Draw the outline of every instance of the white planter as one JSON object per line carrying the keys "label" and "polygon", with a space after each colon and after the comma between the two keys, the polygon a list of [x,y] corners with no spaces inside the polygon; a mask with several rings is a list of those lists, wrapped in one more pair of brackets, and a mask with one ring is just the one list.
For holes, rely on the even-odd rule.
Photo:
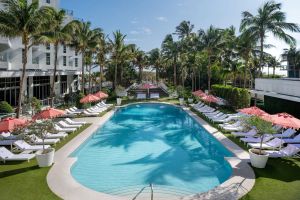
{"label": "white planter", "polygon": [[128,96],[129,100],[133,100],[134,98],[134,96]]}
{"label": "white planter", "polygon": [[121,98],[117,98],[117,105],[120,106],[122,102],[122,99]]}
{"label": "white planter", "polygon": [[265,168],[266,164],[268,160],[269,155],[268,154],[262,155],[257,154],[252,152],[253,150],[254,149],[249,149],[249,150],[251,165],[256,168]]}
{"label": "white planter", "polygon": [[184,98],[179,98],[179,101],[180,105],[184,105]]}
{"label": "white planter", "polygon": [[192,98],[188,98],[188,103],[191,104],[193,103],[193,99]]}
{"label": "white planter", "polygon": [[49,152],[45,154],[41,154],[44,152],[40,151],[36,153],[36,157],[39,167],[49,167],[53,164],[54,160],[54,157],[55,149],[51,148],[52,149],[46,149],[50,151]]}

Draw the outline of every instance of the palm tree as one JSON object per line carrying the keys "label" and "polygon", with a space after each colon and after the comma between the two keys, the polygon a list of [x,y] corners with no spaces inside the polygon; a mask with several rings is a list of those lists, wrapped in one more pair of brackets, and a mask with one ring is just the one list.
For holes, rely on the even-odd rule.
{"label": "palm tree", "polygon": [[[296,47],[295,46],[291,46],[290,49],[285,52],[286,56],[287,56],[288,66],[290,71],[288,71],[289,75],[289,77],[293,77],[296,78],[297,76],[296,70],[297,68],[300,69],[300,51],[296,49]],[[299,76],[300,74],[300,70],[298,74]],[[291,70],[291,68],[292,66],[293,70]],[[293,73],[290,72],[293,71]]]}
{"label": "palm tree", "polygon": [[54,77],[51,84],[51,107],[53,107],[55,95],[55,78],[57,74],[58,54],[59,45],[63,44],[66,45],[71,42],[73,33],[75,29],[78,22],[74,21],[72,21],[66,24],[65,23],[66,12],[63,10],[58,11],[54,9],[53,8],[52,14],[51,29],[47,30],[34,38],[35,43],[48,44],[53,44],[54,46],[54,70],[53,77]]}
{"label": "palm tree", "polygon": [[194,25],[189,22],[191,21],[182,21],[176,28],[175,34],[179,36],[178,37],[182,40],[183,40],[189,37],[191,34],[194,28]]}
{"label": "palm tree", "polygon": [[51,9],[48,7],[39,8],[38,1],[33,1],[30,5],[27,0],[1,0],[2,8],[0,11],[0,33],[2,37],[16,38],[20,37],[22,40],[23,50],[23,54],[22,58],[23,62],[22,71],[20,79],[20,83],[17,112],[17,118],[21,117],[20,116],[23,97],[23,86],[25,81],[26,70],[28,59],[28,52],[32,45],[32,38],[45,30],[49,29],[49,23],[51,20]]}
{"label": "palm tree", "polygon": [[172,60],[173,70],[173,78],[174,86],[177,86],[177,61],[179,53],[179,42],[174,41],[172,35],[170,34],[166,36],[162,44],[162,52],[164,57],[169,60]]}
{"label": "palm tree", "polygon": [[85,85],[84,74],[85,68],[86,62],[85,64],[85,59],[87,52],[93,50],[94,52],[96,48],[99,40],[103,35],[102,29],[99,28],[91,29],[91,23],[89,22],[77,22],[77,27],[73,36],[72,46],[74,46],[78,52],[79,51],[82,55],[82,76],[81,74],[82,80],[82,92],[85,93]]}
{"label": "palm tree", "polygon": [[118,68],[120,63],[121,63],[121,59],[126,52],[126,51],[128,48],[129,47],[125,45],[124,42],[126,35],[123,35],[119,30],[113,33],[113,39],[109,39],[110,46],[111,50],[111,58],[113,62],[114,66],[114,81],[113,88],[116,89],[117,83]]}
{"label": "palm tree", "polygon": [[138,67],[139,73],[139,82],[141,83],[143,79],[143,70],[145,66],[146,66],[148,62],[148,58],[145,52],[141,50],[138,48],[134,48],[132,52],[133,56],[133,61],[134,65]]}
{"label": "palm tree", "polygon": [[162,67],[163,63],[162,55],[161,54],[160,49],[156,48],[154,49],[152,49],[148,54],[149,60],[149,64],[153,67],[155,68],[156,72],[155,76],[156,78],[156,83],[158,83],[159,79],[159,73]]}
{"label": "palm tree", "polygon": [[284,31],[299,32],[300,30],[298,25],[294,23],[290,23],[286,22],[286,14],[281,11],[282,3],[275,3],[274,1],[270,1],[265,3],[262,7],[258,9],[258,14],[254,15],[247,11],[242,13],[243,18],[241,22],[240,29],[241,32],[245,33],[251,37],[255,41],[259,41],[260,45],[260,63],[259,68],[261,73],[263,65],[263,61],[264,43],[268,33],[272,33],[275,37],[284,41],[288,44],[292,45],[296,42],[294,38]]}
{"label": "palm tree", "polygon": [[107,42],[105,37],[104,36],[100,38],[99,39],[96,52],[97,61],[99,66],[100,74],[99,72],[99,76],[100,92],[102,89],[102,84],[104,75],[103,72],[103,68],[106,66],[107,62],[107,56],[109,52],[109,46]]}
{"label": "palm tree", "polygon": [[208,30],[205,31],[201,29],[199,31],[199,40],[200,44],[205,52],[206,52],[208,59],[207,73],[208,77],[208,89],[210,93],[211,87],[211,68],[217,58],[218,53],[220,52],[224,43],[223,39],[222,38],[222,31],[219,29],[215,28],[212,26],[210,26]]}

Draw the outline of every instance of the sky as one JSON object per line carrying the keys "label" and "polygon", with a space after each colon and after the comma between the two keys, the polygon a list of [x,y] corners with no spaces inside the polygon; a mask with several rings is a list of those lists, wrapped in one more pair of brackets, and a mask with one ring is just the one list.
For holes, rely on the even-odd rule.
{"label": "sky", "polygon": [[[74,11],[74,17],[92,22],[93,28],[100,27],[104,30],[106,34],[112,35],[113,31],[119,30],[126,35],[126,43],[136,43],[142,50],[147,51],[161,46],[161,42],[167,34],[175,32],[175,28],[182,20],[187,20],[195,25],[195,31],[201,29],[207,29],[211,24],[220,28],[225,28],[232,25],[236,27],[238,34],[242,11],[248,11],[256,15],[257,9],[266,1],[258,0],[59,0],[62,8]],[[300,23],[300,0],[282,0],[277,2],[283,3],[282,11],[286,12],[287,22]],[[266,51],[278,57],[279,57],[284,48],[288,48],[289,46],[270,35],[266,42],[277,47],[269,49]],[[298,43],[297,47],[300,47],[300,33],[292,33],[291,35],[297,39]]]}

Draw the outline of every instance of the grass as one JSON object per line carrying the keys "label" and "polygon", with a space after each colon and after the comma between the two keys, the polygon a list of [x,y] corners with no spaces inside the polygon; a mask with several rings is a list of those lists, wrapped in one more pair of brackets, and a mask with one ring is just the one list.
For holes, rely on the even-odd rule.
{"label": "grass", "polygon": [[[50,200],[61,199],[52,193],[47,184],[46,179],[47,174],[50,168],[39,168],[35,159],[34,159],[29,162],[8,162],[5,164],[0,164],[0,200],[10,200],[14,199],[31,200],[35,199],[44,200]],[[55,146],[55,149],[58,150],[84,130],[91,125],[89,124],[82,127]]]}
{"label": "grass", "polygon": [[[242,200],[270,200],[268,199],[277,200],[294,200],[300,198],[300,159],[287,159],[273,158],[269,158],[267,165],[265,169],[261,169],[253,168],[256,176],[256,182],[254,187],[247,195],[242,198]],[[248,150],[248,147],[230,134],[228,133],[223,134],[238,145],[245,150]],[[223,132],[217,125],[208,120],[205,116],[193,109],[190,109],[200,117],[208,122],[212,126]]]}

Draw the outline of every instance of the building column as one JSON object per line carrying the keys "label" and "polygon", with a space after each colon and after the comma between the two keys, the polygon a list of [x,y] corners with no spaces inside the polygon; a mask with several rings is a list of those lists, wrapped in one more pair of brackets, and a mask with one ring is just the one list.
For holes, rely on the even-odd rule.
{"label": "building column", "polygon": [[74,90],[74,82],[73,75],[68,75],[67,78],[67,94],[69,94],[73,92]]}
{"label": "building column", "polygon": [[28,92],[27,96],[30,98],[34,97],[33,96],[33,77],[31,76],[29,77],[28,78]]}

